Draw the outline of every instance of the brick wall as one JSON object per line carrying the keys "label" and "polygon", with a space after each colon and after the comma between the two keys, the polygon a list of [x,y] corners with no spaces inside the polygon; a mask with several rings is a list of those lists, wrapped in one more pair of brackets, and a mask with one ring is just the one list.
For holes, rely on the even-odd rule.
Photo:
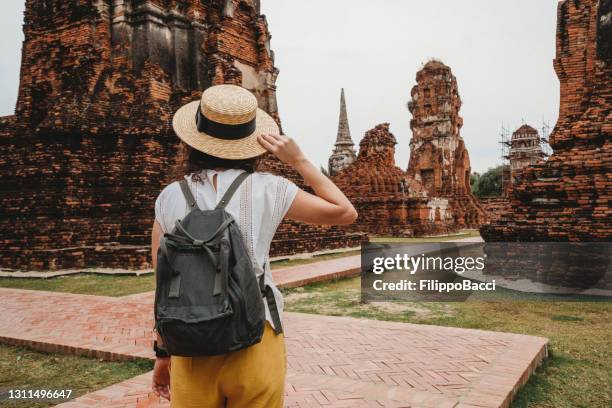
{"label": "brick wall", "polygon": [[502,215],[506,213],[510,210],[510,203],[507,197],[502,196],[500,197],[489,197],[479,198],[479,202],[481,206],[485,209],[491,222],[501,218]]}
{"label": "brick wall", "polygon": [[564,0],[558,4],[557,37],[557,54],[554,64],[561,86],[561,96],[559,119],[549,140],[554,152],[546,162],[525,168],[520,179],[510,191],[511,210],[495,222],[480,229],[484,239],[492,241],[609,241],[612,235],[611,217],[612,181],[612,73],[612,55],[610,44],[612,0],[586,0],[582,1]]}
{"label": "brick wall", "polygon": [[[278,71],[274,66],[265,16],[260,15],[258,1],[236,0],[188,1],[26,0],[20,85],[15,115],[0,119],[0,188],[4,193],[0,199],[0,268],[49,269],[96,266],[124,268],[143,268],[149,265],[148,248],[153,217],[153,203],[158,193],[168,182],[178,143],[170,124],[173,112],[184,103],[199,97],[202,89],[214,84],[227,83],[242,85],[254,92],[260,105],[279,121],[275,83]],[[283,223],[271,249],[274,255],[358,245],[363,237],[358,234],[346,234],[335,228],[312,227],[295,223]],[[266,169],[285,175],[302,185],[298,175],[276,160],[269,158],[264,163]]]}

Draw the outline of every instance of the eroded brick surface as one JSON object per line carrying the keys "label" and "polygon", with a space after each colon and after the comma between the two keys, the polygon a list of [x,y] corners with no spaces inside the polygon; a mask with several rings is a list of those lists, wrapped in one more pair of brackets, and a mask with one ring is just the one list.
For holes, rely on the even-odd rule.
{"label": "eroded brick surface", "polygon": [[610,221],[612,214],[612,81],[612,55],[610,44],[612,2],[592,0],[578,1],[564,0],[558,6],[557,41],[557,54],[554,64],[561,86],[561,98],[559,119],[550,138],[550,144],[554,152],[545,163],[526,167],[510,191],[511,210],[495,222],[481,229],[482,236],[489,241],[607,241],[612,235],[612,225]]}
{"label": "eroded brick surface", "polygon": [[485,210],[490,220],[494,221],[498,219],[510,210],[510,202],[506,196],[499,197],[492,197],[480,198],[478,199],[480,204]]}
{"label": "eroded brick surface", "polygon": [[[149,235],[153,220],[153,203],[161,188],[168,182],[178,143],[170,124],[173,112],[184,103],[200,97],[202,90],[211,85],[225,83],[241,85],[255,93],[261,107],[279,121],[275,84],[278,71],[274,65],[266,19],[259,11],[259,2],[254,0],[174,1],[92,0],[66,1],[26,0],[23,52],[18,99],[14,116],[0,118],[0,189],[5,192],[0,201],[1,267],[31,270],[76,268],[96,266],[138,269],[149,266]],[[356,234],[348,235],[335,228],[316,228],[294,223],[284,223],[272,247],[273,255],[359,245],[363,237]],[[298,175],[278,161],[268,157],[262,168],[282,174],[302,185]]]}
{"label": "eroded brick surface", "polygon": [[[455,328],[374,321],[370,320],[285,313],[285,324],[289,371],[287,377],[285,407],[353,407],[400,406],[440,408],[475,405],[481,407],[507,407],[517,388],[525,382],[546,353],[546,339],[522,335]],[[7,289],[0,289],[0,342],[29,346],[53,352],[94,355],[106,359],[142,357],[151,358],[152,296],[149,301],[117,298]],[[150,394],[150,372],[141,376],[84,396],[62,406],[67,407],[145,407],[168,406]]]}
{"label": "eroded brick surface", "polygon": [[423,197],[414,194],[405,172],[395,164],[395,146],[397,142],[395,136],[389,132],[389,123],[383,123],[368,131],[360,143],[360,149],[356,160],[332,178],[339,188],[344,192],[354,205],[358,212],[359,216],[355,224],[345,227],[353,231],[362,231],[370,234],[387,235],[413,235],[416,228],[427,222],[429,210],[426,206],[427,200]]}
{"label": "eroded brick surface", "polygon": [[430,199],[428,205],[435,214],[436,226],[440,229],[454,230],[469,227],[480,227],[487,219],[486,213],[472,193],[470,185],[471,166],[469,156],[460,132],[463,122],[459,112],[462,103],[459,93],[457,81],[450,68],[439,61],[434,60],[427,63],[416,75],[417,83],[411,91],[412,100],[407,105],[413,117],[410,124],[413,134],[410,144],[410,156],[407,173],[409,178],[420,185]]}

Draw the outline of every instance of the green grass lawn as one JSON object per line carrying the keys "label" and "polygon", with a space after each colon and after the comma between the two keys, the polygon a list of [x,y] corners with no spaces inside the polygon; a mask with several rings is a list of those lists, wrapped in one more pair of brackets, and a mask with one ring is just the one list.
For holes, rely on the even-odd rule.
{"label": "green grass lawn", "polygon": [[371,237],[370,240],[372,242],[379,242],[402,243],[415,243],[438,242],[451,242],[458,239],[462,239],[476,237],[480,236],[479,230],[465,230],[458,233],[440,236],[436,236],[420,237],[413,238],[407,237],[408,238],[400,237],[387,237],[381,236]]}
{"label": "green grass lawn", "polygon": [[[139,276],[131,275],[109,275],[89,273],[80,274],[66,275],[47,279],[37,278],[12,278],[0,277],[0,287],[21,289],[40,290],[106,296],[123,296],[155,290],[155,281],[153,273]],[[306,258],[279,260],[271,263],[272,269],[282,268],[350,256],[359,255],[360,250],[342,252],[319,255]],[[407,238],[373,237],[371,242],[441,242],[464,238],[479,236],[478,230],[468,230],[455,234],[446,236],[418,238]]]}
{"label": "green grass lawn", "polygon": [[360,255],[360,250],[358,250],[326,254],[311,256],[313,257],[281,260],[271,262],[271,270],[282,268],[318,262],[328,260],[340,258],[357,255]]}
{"label": "green grass lawn", "polygon": [[[83,273],[47,278],[12,278],[0,277],[0,287],[22,289],[38,290],[106,296],[123,296],[155,290],[155,279],[153,273],[139,276],[131,275],[109,275],[89,273]],[[302,259],[280,260],[271,263],[272,269],[281,268],[349,256],[360,254],[359,250],[328,254]]]}
{"label": "green grass lawn", "polygon": [[155,282],[153,274],[137,276],[133,275],[124,275],[118,276],[94,274],[81,274],[67,275],[50,278],[0,278],[0,287],[73,293],[78,294],[87,294],[105,296],[123,296],[150,291],[155,289]]}
{"label": "green grass lawn", "polygon": [[606,408],[612,406],[611,392],[612,376],[612,304],[604,302],[480,301],[471,301],[460,303],[389,303],[385,302],[360,304],[360,278],[353,278],[330,283],[315,284],[300,288],[284,290],[286,310],[299,312],[448,326],[510,332],[546,337],[550,339],[550,355],[529,382],[519,393],[512,404],[513,408],[533,407],[544,408]]}
{"label": "green grass lawn", "polygon": [[[43,353],[29,350],[19,347],[0,345],[0,390],[15,389],[73,389],[72,398],[106,387],[152,370],[154,362],[147,360],[141,360],[126,362],[103,362],[96,359]],[[47,401],[23,400],[0,400],[0,406],[7,408],[19,407],[34,408],[54,406],[66,400]]]}

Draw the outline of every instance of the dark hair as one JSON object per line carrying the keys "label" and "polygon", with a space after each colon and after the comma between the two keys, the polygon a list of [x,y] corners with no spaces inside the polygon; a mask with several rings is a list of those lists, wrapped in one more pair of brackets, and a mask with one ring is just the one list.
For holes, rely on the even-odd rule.
{"label": "dark hair", "polygon": [[[241,169],[250,172],[256,172],[259,161],[259,157],[237,160],[224,159],[209,155],[195,149],[183,142],[181,142],[178,149],[177,159],[172,176],[173,180],[180,180],[186,175],[200,172],[206,169],[215,169],[219,168],[226,169]],[[196,174],[193,179],[199,179],[198,175]]]}

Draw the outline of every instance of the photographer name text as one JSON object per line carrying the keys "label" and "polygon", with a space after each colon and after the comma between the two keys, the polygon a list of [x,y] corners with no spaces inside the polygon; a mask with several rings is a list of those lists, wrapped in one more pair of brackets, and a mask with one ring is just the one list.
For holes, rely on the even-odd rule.
{"label": "photographer name text", "polygon": [[[372,272],[377,275],[390,271],[406,272],[410,274],[433,272],[450,272],[460,275],[473,270],[482,271],[485,266],[485,256],[479,257],[453,257],[427,256],[423,254],[416,256],[412,256],[405,254],[397,254],[392,257],[377,257],[373,259]],[[459,281],[448,282],[435,279],[428,279],[410,280],[404,279],[394,282],[387,282],[382,279],[378,279],[373,282],[373,289],[377,291],[423,291],[445,293],[456,291],[495,291],[496,287],[495,280],[488,282],[477,282],[467,279]]]}

